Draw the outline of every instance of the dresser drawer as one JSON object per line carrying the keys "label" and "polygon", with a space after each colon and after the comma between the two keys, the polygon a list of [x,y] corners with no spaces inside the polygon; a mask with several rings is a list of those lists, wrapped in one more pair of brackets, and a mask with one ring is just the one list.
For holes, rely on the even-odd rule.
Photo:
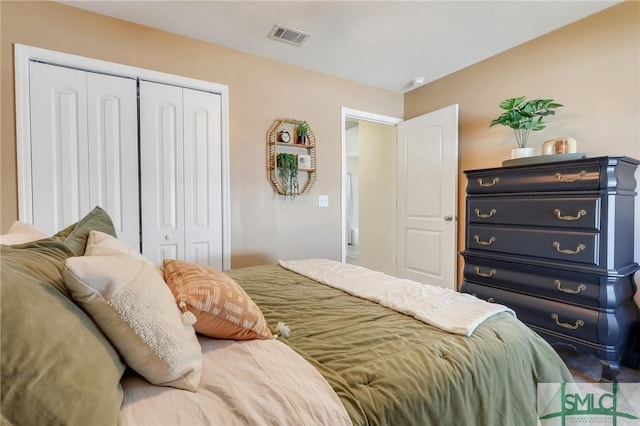
{"label": "dresser drawer", "polygon": [[[494,287],[568,303],[596,308],[603,307],[613,307],[630,294],[617,295],[613,292],[607,294],[612,300],[601,300],[600,277],[594,274],[578,273],[568,270],[546,268],[508,263],[495,262],[478,259],[466,259],[463,274],[465,280]],[[601,306],[601,303],[609,304],[612,306]]]}
{"label": "dresser drawer", "polygon": [[633,271],[621,276],[612,276],[583,272],[577,272],[570,269],[558,269],[496,260],[473,256],[463,253],[465,260],[463,275],[465,280],[494,287],[581,306],[605,309],[614,309],[625,301],[634,298]]}
{"label": "dresser drawer", "polygon": [[599,196],[579,197],[523,197],[513,196],[511,197],[467,197],[467,222],[472,223],[501,224],[512,225],[558,227],[569,229],[576,229],[599,230],[599,225],[601,200]]}
{"label": "dresser drawer", "polygon": [[556,164],[522,168],[516,167],[507,167],[466,172],[468,180],[467,189],[467,194],[523,192],[560,191],[589,190],[596,190],[600,188],[601,167],[598,161],[584,161],[580,163],[565,163],[561,162]]}
{"label": "dresser drawer", "polygon": [[535,257],[558,260],[566,262],[579,263],[598,266],[598,250],[599,234],[595,232],[567,232],[548,230],[540,230],[478,225],[469,225],[467,229],[466,244],[468,249]]}
{"label": "dresser drawer", "polygon": [[[513,309],[520,320],[526,323],[549,330],[593,342],[597,342],[601,339],[607,340],[608,336],[598,336],[598,323],[600,314],[598,311],[541,299],[525,295],[466,282],[463,286],[463,291],[484,300],[505,305]],[[600,343],[608,343],[604,341]]]}

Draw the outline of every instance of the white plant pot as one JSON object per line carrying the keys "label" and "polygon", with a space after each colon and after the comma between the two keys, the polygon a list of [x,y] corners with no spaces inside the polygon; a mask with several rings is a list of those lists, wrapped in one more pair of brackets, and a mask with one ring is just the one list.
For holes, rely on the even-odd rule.
{"label": "white plant pot", "polygon": [[533,156],[534,152],[534,149],[530,147],[526,147],[524,148],[516,148],[511,150],[511,159],[529,157]]}

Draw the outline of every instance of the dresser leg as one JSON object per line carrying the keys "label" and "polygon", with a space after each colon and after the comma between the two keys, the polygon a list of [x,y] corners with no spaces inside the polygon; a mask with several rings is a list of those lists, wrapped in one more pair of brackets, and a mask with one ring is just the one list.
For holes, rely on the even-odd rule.
{"label": "dresser leg", "polygon": [[616,361],[607,361],[601,360],[602,368],[601,378],[600,382],[617,382],[616,377],[620,371],[620,363]]}

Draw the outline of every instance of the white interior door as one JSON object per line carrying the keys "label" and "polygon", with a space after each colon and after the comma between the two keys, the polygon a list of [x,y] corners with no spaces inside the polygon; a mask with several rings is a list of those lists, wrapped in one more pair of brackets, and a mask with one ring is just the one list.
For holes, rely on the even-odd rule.
{"label": "white interior door", "polygon": [[35,62],[29,62],[29,91],[31,134],[29,145],[31,180],[21,180],[18,184],[30,186],[19,191],[31,198],[30,211],[21,213],[22,217],[47,234],[51,234],[77,221],[97,205],[104,208],[112,218],[119,238],[133,247],[139,247],[137,143],[137,97],[135,80]]}
{"label": "white interior door", "polygon": [[458,105],[454,105],[398,124],[397,155],[398,166],[397,209],[397,276],[456,290],[456,241],[457,227],[456,220],[457,204],[458,144]]}

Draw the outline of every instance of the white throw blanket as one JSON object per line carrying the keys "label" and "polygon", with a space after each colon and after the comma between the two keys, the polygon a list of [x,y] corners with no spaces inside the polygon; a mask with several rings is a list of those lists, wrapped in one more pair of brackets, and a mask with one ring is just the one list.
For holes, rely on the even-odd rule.
{"label": "white throw blanket", "polygon": [[514,311],[502,305],[485,302],[473,296],[436,286],[399,278],[358,266],[325,259],[309,259],[305,260],[279,261],[282,267],[355,296],[372,301],[389,308],[411,316],[423,322],[448,332],[469,336],[486,319],[500,312],[509,312],[515,316]]}

